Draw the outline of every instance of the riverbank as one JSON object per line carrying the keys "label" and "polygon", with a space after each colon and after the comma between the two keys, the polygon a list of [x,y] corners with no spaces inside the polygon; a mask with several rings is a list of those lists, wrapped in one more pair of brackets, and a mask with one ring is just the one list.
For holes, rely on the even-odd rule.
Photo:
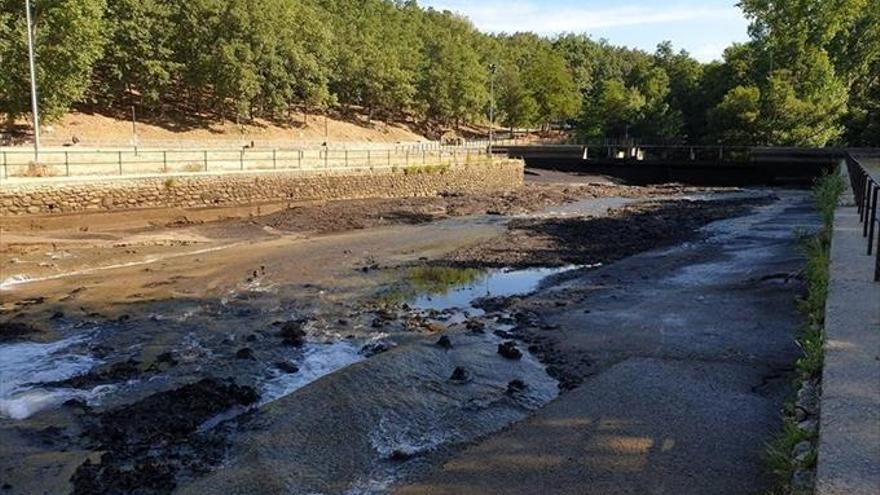
{"label": "riverbank", "polygon": [[[148,493],[233,491],[378,492],[390,490],[391,484],[423,474],[468,443],[521,420],[553,399],[574,365],[564,355],[521,339],[524,324],[542,334],[556,325],[531,309],[491,305],[493,298],[437,306],[439,301],[465,287],[490,289],[488,296],[522,294],[523,301],[536,301],[559,284],[589,276],[591,268],[560,267],[560,271],[437,271],[437,262],[449,254],[508,234],[513,219],[575,219],[589,225],[609,215],[628,218],[618,209],[648,199],[719,200],[712,192],[679,188],[623,188],[607,185],[534,186],[506,196],[427,198],[423,202],[369,202],[305,206],[271,215],[206,223],[172,216],[125,220],[126,228],[84,217],[53,228],[24,226],[4,249],[4,266],[15,266],[23,275],[5,286],[2,329],[17,332],[0,345],[0,351],[24,357],[13,390],[3,390],[6,419],[0,419],[0,466],[12,493],[107,493],[138,489]],[[689,208],[667,210],[666,224],[677,242],[704,238]],[[649,238],[639,241],[639,251],[660,246]],[[746,215],[746,209],[729,209],[724,215]],[[703,224],[724,216],[701,216]],[[750,195],[760,204],[767,194]]]}

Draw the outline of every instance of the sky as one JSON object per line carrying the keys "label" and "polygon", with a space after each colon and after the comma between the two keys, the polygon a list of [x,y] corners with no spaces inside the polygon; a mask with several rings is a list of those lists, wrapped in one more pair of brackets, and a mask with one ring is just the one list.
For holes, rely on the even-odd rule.
{"label": "sky", "polygon": [[420,0],[420,5],[459,13],[469,17],[480,30],[493,33],[504,32],[530,31],[545,35],[551,35],[563,32],[587,33],[594,39],[604,38],[613,44],[639,48],[653,52],[657,44],[665,40],[672,41],[676,49],[685,49],[699,60],[706,62],[720,58],[725,48],[734,42],[746,42],[748,22],[734,0],[675,0],[663,1],[629,0]]}

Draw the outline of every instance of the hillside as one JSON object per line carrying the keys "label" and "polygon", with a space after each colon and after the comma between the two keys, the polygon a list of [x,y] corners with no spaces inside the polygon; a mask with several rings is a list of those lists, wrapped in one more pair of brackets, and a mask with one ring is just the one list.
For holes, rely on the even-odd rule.
{"label": "hillside", "polygon": [[[425,141],[425,137],[403,124],[390,124],[375,122],[371,125],[365,121],[347,120],[308,114],[304,120],[300,114],[297,124],[286,126],[262,120],[240,125],[230,121],[192,122],[137,122],[137,143],[144,147],[170,147],[241,146],[253,142],[257,146],[289,146],[293,144],[311,144],[327,142],[391,143]],[[133,142],[132,122],[103,115],[75,112],[71,112],[49,125],[44,126],[42,136],[43,145],[51,147],[71,145],[76,140],[79,147],[116,147],[131,146]],[[18,140],[15,144],[26,145],[30,140],[30,136]],[[17,127],[19,131],[26,129],[27,122],[19,122]]]}

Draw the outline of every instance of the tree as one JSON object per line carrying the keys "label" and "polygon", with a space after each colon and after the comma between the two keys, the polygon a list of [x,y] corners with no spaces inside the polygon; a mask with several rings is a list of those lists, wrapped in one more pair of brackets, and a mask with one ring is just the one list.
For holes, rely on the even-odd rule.
{"label": "tree", "polygon": [[419,99],[426,116],[448,123],[454,123],[457,128],[461,121],[471,119],[481,114],[488,101],[487,80],[487,69],[474,47],[473,38],[475,31],[467,21],[448,12],[440,13],[428,10],[423,38],[425,54],[419,87]]}
{"label": "tree", "polygon": [[548,124],[568,119],[576,116],[581,106],[581,98],[573,79],[565,64],[564,58],[554,52],[548,51],[539,54],[534,59],[526,71],[524,77],[531,96],[537,106],[537,117],[542,122]]}
{"label": "tree", "polygon": [[538,120],[538,104],[532,96],[525,84],[519,70],[516,66],[509,64],[500,67],[497,78],[498,88],[498,108],[500,112],[500,122],[511,129],[533,126]]}
{"label": "tree", "polygon": [[[82,99],[89,88],[94,64],[101,56],[105,41],[102,31],[103,14],[105,6],[104,0],[38,0],[31,3],[34,7],[34,39],[37,62],[37,82],[39,89],[39,107],[43,118],[48,122],[63,115],[73,103]],[[16,0],[0,0],[0,59],[3,69],[0,73],[0,111],[4,112],[10,120],[30,112],[30,85],[28,59],[26,19],[23,2]]]}
{"label": "tree", "polygon": [[169,90],[183,64],[175,59],[174,43],[179,34],[172,20],[173,9],[167,2],[160,0],[116,0],[107,4],[105,31],[108,41],[104,54],[96,66],[96,82],[91,91],[110,105],[125,98],[152,108],[158,108],[162,98]]}
{"label": "tree", "polygon": [[761,117],[761,93],[759,88],[750,86],[737,86],[728,92],[720,103],[710,112],[708,120],[714,138],[717,143],[729,145],[744,145],[761,144],[759,121]]}

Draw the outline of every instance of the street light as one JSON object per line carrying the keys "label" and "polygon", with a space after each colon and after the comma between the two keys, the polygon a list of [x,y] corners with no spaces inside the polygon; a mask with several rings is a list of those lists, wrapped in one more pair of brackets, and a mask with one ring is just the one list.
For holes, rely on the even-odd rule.
{"label": "street light", "polygon": [[490,118],[489,141],[488,151],[491,159],[493,151],[494,131],[495,96],[495,75],[497,71],[497,65],[493,63],[488,66],[490,73]]}
{"label": "street light", "polygon": [[32,24],[30,0],[25,0],[27,24],[29,58],[31,90],[31,98],[33,118],[35,154],[35,162],[39,162],[40,140],[40,130],[36,79],[35,60],[33,30]]}

